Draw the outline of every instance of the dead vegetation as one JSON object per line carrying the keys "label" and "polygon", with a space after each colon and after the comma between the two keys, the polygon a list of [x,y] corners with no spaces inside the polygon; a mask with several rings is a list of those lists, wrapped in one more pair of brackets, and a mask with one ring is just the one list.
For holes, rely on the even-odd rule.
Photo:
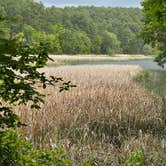
{"label": "dead vegetation", "polygon": [[162,102],[161,98],[146,90],[134,82],[132,78],[141,69],[136,66],[109,66],[105,65],[101,66],[91,66],[85,65],[83,66],[67,66],[56,68],[45,68],[44,70],[51,75],[62,76],[66,80],[70,80],[78,86],[67,92],[58,93],[58,87],[50,87],[43,93],[49,94],[41,111],[33,111],[26,107],[19,108],[21,111],[21,118],[28,126],[24,128],[26,138],[38,147],[45,147],[50,148],[57,147],[63,147],[69,156],[76,163],[85,159],[90,161],[93,166],[120,166],[128,159],[131,153],[137,150],[143,151],[144,155],[144,165],[149,165],[164,166],[166,153],[166,131],[165,127],[166,123],[166,119],[162,114]]}

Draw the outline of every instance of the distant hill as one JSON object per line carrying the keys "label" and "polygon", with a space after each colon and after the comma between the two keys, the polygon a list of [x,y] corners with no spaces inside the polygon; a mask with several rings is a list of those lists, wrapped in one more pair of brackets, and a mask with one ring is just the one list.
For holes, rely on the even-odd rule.
{"label": "distant hill", "polygon": [[111,55],[115,53],[140,54],[149,54],[151,50],[151,46],[144,45],[143,40],[138,37],[142,26],[143,13],[140,8],[102,7],[68,7],[62,8],[54,7],[46,8],[43,4],[35,2],[32,0],[0,0],[0,13],[9,17],[14,17],[18,19],[17,23],[8,23],[4,26],[8,27],[9,31],[8,33],[12,36],[14,36],[21,32],[23,32],[28,42],[33,44],[41,42],[46,42],[48,45],[50,53],[61,54],[65,53],[66,54],[107,54]]}

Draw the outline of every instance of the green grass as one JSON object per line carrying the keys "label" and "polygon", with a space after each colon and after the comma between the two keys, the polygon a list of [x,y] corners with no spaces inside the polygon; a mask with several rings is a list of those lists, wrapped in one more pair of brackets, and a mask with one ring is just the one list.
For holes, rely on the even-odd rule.
{"label": "green grass", "polygon": [[102,62],[101,63],[107,62],[105,63],[110,62],[124,62],[128,61],[128,62],[137,60],[138,61],[145,60],[143,59],[132,59],[124,60],[126,59],[121,60],[115,59],[117,60],[112,59],[108,60],[110,59],[97,60],[99,59],[87,60],[89,59],[85,60],[64,60],[62,63],[62,64],[67,65],[73,65],[82,64],[100,62],[98,63]]}
{"label": "green grass", "polygon": [[143,70],[137,74],[134,78],[137,82],[141,84],[141,86],[142,86],[151,91],[162,97],[166,98],[166,73],[165,71],[153,70]]}
{"label": "green grass", "polygon": [[[152,70],[143,70],[137,74],[134,78],[135,81],[137,82],[146,89],[151,92],[156,94],[157,95],[161,97],[162,101],[162,115],[164,120],[166,116],[166,71]],[[166,138],[166,136],[164,133],[164,137]]]}

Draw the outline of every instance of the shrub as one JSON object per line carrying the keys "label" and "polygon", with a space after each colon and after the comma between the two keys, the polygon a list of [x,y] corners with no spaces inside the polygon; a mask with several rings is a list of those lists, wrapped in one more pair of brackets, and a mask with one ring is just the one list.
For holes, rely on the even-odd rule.
{"label": "shrub", "polygon": [[130,156],[130,158],[125,162],[124,166],[142,166],[143,164],[143,152],[139,150],[135,152]]}
{"label": "shrub", "polygon": [[0,132],[0,166],[71,166],[72,164],[73,163],[69,160],[67,160],[63,150],[59,148],[57,148],[53,150],[45,150],[41,149],[37,150],[33,149],[32,145],[28,143],[24,139],[20,138],[16,132],[12,130],[10,130],[6,131]]}
{"label": "shrub", "polygon": [[138,74],[134,76],[134,80],[140,82],[147,81],[149,79],[150,75],[150,71],[146,70],[141,70]]}

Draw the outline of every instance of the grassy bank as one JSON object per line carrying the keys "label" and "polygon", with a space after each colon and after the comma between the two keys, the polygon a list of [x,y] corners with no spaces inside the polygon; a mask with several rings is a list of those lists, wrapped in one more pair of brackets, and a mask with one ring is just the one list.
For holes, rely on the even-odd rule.
{"label": "grassy bank", "polygon": [[130,158],[131,154],[137,151],[141,151],[141,162],[143,166],[153,165],[160,166],[165,166],[166,164],[165,158],[166,152],[165,124],[166,120],[162,113],[163,107],[163,101],[161,97],[155,93],[148,91],[141,85],[132,79],[143,69],[136,66],[123,66],[113,65],[91,66],[86,65],[82,66],[66,66],[55,68],[45,68],[44,70],[49,75],[63,76],[65,80],[70,80],[78,86],[68,92],[58,93],[58,87],[50,87],[43,92],[46,94],[51,94],[46,98],[46,102],[41,111],[36,112],[27,107],[20,107],[22,121],[29,125],[24,128],[25,137],[37,147],[44,147],[48,148],[57,147],[63,147],[69,157],[74,161],[75,165],[81,161],[87,160],[90,161],[91,165],[108,166],[123,166],[126,161]]}
{"label": "grassy bank", "polygon": [[[134,78],[134,80],[141,86],[149,92],[150,92],[161,97],[162,101],[162,113],[165,118],[166,114],[166,71],[152,70],[141,70]],[[166,138],[166,127],[165,129],[165,133],[164,137]]]}
{"label": "grassy bank", "polygon": [[148,60],[152,59],[152,56],[137,55],[133,55],[121,54],[120,55],[110,56],[112,57],[105,55],[97,55],[99,56],[93,55],[50,55],[50,56],[54,61],[55,62],[50,61],[48,62],[48,66],[53,66],[68,65],[72,65],[85,63],[96,62],[117,62],[124,61],[141,60]]}
{"label": "grassy bank", "polygon": [[143,70],[137,74],[134,78],[138,83],[146,89],[162,97],[166,97],[166,73],[165,71],[153,70]]}

